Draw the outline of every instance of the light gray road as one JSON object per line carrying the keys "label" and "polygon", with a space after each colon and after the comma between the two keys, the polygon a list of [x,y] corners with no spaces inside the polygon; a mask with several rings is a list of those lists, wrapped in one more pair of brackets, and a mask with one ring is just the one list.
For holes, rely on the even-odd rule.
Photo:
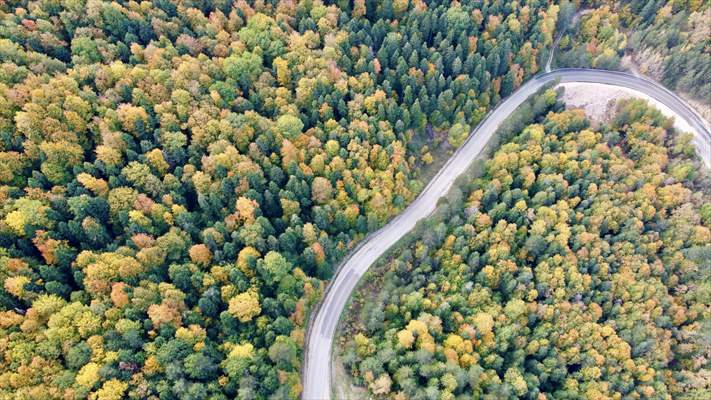
{"label": "light gray road", "polygon": [[705,163],[711,166],[711,131],[697,114],[681,99],[655,82],[623,73],[599,70],[577,69],[562,69],[536,76],[520,87],[509,97],[500,103],[470,134],[466,141],[447,162],[416,199],[400,214],[379,230],[366,237],[343,262],[328,287],[321,304],[314,312],[308,328],[303,369],[303,400],[323,400],[331,398],[331,358],[334,335],[340,316],[346,303],[359,280],[371,265],[390,247],[413,228],[417,222],[428,216],[435,210],[438,199],[446,194],[458,176],[465,172],[472,160],[479,155],[500,124],[522,103],[545,84],[559,79],[561,83],[573,82],[609,84],[637,90],[659,101],[681,116],[695,129],[695,144]]}

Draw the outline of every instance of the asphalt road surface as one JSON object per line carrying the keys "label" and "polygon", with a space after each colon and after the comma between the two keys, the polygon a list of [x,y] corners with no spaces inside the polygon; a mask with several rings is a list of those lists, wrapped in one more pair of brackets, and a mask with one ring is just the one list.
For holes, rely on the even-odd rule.
{"label": "asphalt road surface", "polygon": [[630,74],[608,71],[584,69],[562,69],[545,73],[531,79],[498,105],[470,134],[467,140],[451,157],[416,199],[400,214],[379,230],[367,236],[342,263],[327,289],[321,304],[314,312],[308,329],[303,370],[303,380],[304,388],[302,398],[306,400],[325,400],[331,398],[331,360],[334,335],[341,313],[357,283],[370,266],[389,248],[413,228],[417,222],[428,216],[435,210],[438,199],[447,193],[457,177],[466,171],[472,160],[481,153],[499,125],[530,96],[547,83],[558,80],[562,83],[574,82],[607,84],[637,90],[661,102],[683,118],[694,130],[695,142],[699,154],[707,166],[711,166],[711,130],[691,107],[677,96],[657,83]]}

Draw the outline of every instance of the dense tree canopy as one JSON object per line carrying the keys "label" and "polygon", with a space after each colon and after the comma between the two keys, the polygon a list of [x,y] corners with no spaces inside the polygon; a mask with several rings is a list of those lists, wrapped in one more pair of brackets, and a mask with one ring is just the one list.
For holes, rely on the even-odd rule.
{"label": "dense tree canopy", "polygon": [[622,69],[621,58],[628,53],[639,71],[661,82],[669,88],[682,91],[700,100],[707,106],[711,104],[711,30],[711,1],[665,0],[597,0],[573,1],[563,0],[561,6],[559,22],[569,21],[576,6],[581,8],[581,15],[579,20],[560,41],[560,53],[557,64],[561,66],[588,67],[611,69]]}
{"label": "dense tree canopy", "polygon": [[[404,208],[423,186],[421,169],[463,143],[470,129],[497,103],[539,70],[540,53],[551,46],[555,30],[575,7],[553,1],[291,0],[233,1],[171,0],[129,1],[83,0],[11,0],[0,3],[0,399],[228,399],[297,398],[301,391],[299,371],[307,317],[338,262],[364,236]],[[631,356],[637,372],[624,371],[659,393],[673,393],[694,379],[695,325],[703,311],[693,307],[694,246],[706,240],[711,213],[685,185],[698,171],[678,156],[690,147],[680,141],[669,154],[660,145],[670,142],[659,116],[637,105],[625,108],[629,121],[602,132],[587,131],[573,138],[585,123],[573,114],[554,114],[545,127],[566,141],[551,142],[545,162],[537,151],[493,160],[494,165],[537,160],[510,182],[513,173],[496,172],[499,185],[483,186],[469,201],[479,211],[472,227],[481,231],[512,213],[510,225],[528,217],[518,192],[500,200],[506,187],[546,186],[529,201],[549,207],[538,219],[563,218],[555,204],[576,177],[555,169],[570,165],[576,175],[601,158],[609,163],[613,182],[640,191],[634,199],[649,199],[630,223],[619,226],[628,209],[613,193],[595,205],[606,214],[589,223],[609,230],[600,239],[604,251],[630,254],[631,274],[637,274],[644,257],[616,243],[637,239],[613,236],[655,223],[643,244],[650,272],[672,262],[673,272],[648,275],[658,280],[636,289],[631,304],[648,306],[658,320],[642,322],[620,303],[628,334],[600,327],[615,345],[654,336],[656,341]],[[427,327],[441,319],[445,332],[460,322],[431,311],[414,317],[393,333],[406,348],[438,349],[443,340]],[[499,326],[522,317],[538,298],[530,294],[474,317],[469,324],[496,341]],[[481,372],[509,383],[516,393],[528,391],[531,373],[511,359],[498,360],[489,349]],[[540,260],[562,250],[563,239],[550,240],[549,226],[540,222],[517,250]],[[496,290],[518,271],[503,245],[477,283]],[[673,1],[670,14],[631,1],[620,18],[629,25],[638,14],[647,27],[658,27],[684,13]],[[372,392],[382,394],[406,390],[395,373],[370,362]],[[460,392],[461,374],[422,374],[448,390],[429,391],[427,396]],[[565,291],[559,271],[568,259],[549,261],[547,283],[537,293]],[[574,141],[593,142],[604,133],[610,151],[593,146],[589,160],[574,161]],[[647,356],[649,346],[684,350],[677,367]],[[704,32],[695,13],[670,43],[685,43]],[[473,336],[456,333],[447,347],[474,357]],[[614,12],[601,12],[601,25],[588,38],[606,38]],[[570,326],[596,322],[584,310],[568,314]],[[503,226],[494,242],[512,242],[524,234]],[[551,386],[559,380],[563,366],[547,360]],[[378,340],[357,336],[364,358]],[[678,83],[689,91],[704,75],[697,74]],[[644,165],[632,179],[621,174],[637,161]],[[616,318],[602,296],[597,302],[608,319]],[[425,293],[404,298],[411,307],[426,299]],[[569,209],[592,205],[570,195]],[[602,165],[588,179],[609,180]],[[614,383],[594,389],[625,392]],[[576,291],[591,287],[593,281],[575,282]],[[420,353],[415,360],[426,366],[431,359]],[[437,228],[438,236],[457,224]],[[607,260],[610,272],[622,267]],[[631,282],[626,274],[616,285]]]}
{"label": "dense tree canopy", "polygon": [[362,236],[401,210],[423,186],[417,169],[458,144],[493,105],[538,71],[538,53],[551,44],[559,8],[553,1],[286,1],[162,0],[140,1],[73,0],[69,1],[11,0],[0,5],[0,399],[226,398],[296,398],[301,390],[299,372],[306,317],[338,261]]}
{"label": "dense tree canopy", "polygon": [[621,68],[620,63],[628,44],[628,37],[622,30],[619,14],[611,9],[608,4],[597,8],[581,11],[580,21],[575,25],[570,27],[571,33],[563,36],[559,43],[560,49],[557,64],[569,67],[590,67],[616,70]]}
{"label": "dense tree canopy", "polygon": [[429,222],[422,235],[395,251],[390,262],[361,289],[345,332],[342,358],[356,380],[379,398],[401,399],[518,398],[536,399],[705,398],[709,395],[708,366],[709,299],[711,247],[711,193],[708,176],[702,174],[688,135],[673,134],[670,121],[641,100],[621,101],[612,120],[598,129],[592,129],[581,110],[553,112],[526,127],[501,147],[486,164],[485,172],[453,196],[440,218]]}

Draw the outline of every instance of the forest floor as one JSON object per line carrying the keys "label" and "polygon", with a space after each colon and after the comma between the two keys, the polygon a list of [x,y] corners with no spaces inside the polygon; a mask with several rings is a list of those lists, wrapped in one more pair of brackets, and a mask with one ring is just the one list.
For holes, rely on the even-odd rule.
{"label": "forest floor", "polygon": [[586,114],[590,119],[592,123],[605,123],[614,113],[614,103],[618,100],[628,98],[641,98],[647,100],[651,104],[662,112],[665,116],[674,118],[674,127],[679,130],[685,132],[693,132],[692,128],[684,119],[662,103],[640,92],[630,89],[603,84],[593,83],[566,83],[559,85],[566,90],[562,99],[569,108],[583,108]]}
{"label": "forest floor", "polygon": [[331,372],[333,375],[333,391],[337,399],[360,400],[369,398],[367,388],[357,386],[352,384],[352,380],[339,355],[337,355],[333,361],[333,369]]}
{"label": "forest floor", "polygon": [[[359,400],[369,398],[367,388],[355,384],[352,376],[343,363],[342,357],[346,342],[350,337],[363,328],[363,324],[361,312],[364,303],[377,298],[382,290],[388,266],[392,260],[392,256],[379,259],[361,279],[357,287],[352,293],[336,332],[334,344],[334,354],[331,371],[333,386],[332,390],[337,399]],[[398,243],[392,248],[400,248],[404,244]]]}
{"label": "forest floor", "polygon": [[693,98],[682,92],[683,93],[679,93],[680,98],[681,97],[698,112],[702,116],[708,126],[711,119],[711,106]]}
{"label": "forest floor", "polygon": [[450,158],[456,149],[454,148],[448,143],[447,138],[448,131],[435,131],[430,127],[426,128],[431,132],[430,136],[425,144],[427,145],[431,156],[432,156],[432,161],[430,164],[420,163],[418,167],[418,172],[417,179],[423,184],[417,194],[426,187],[427,183],[431,180]]}
{"label": "forest floor", "polygon": [[[711,121],[711,105],[707,104],[697,99],[696,99],[683,92],[673,91],[679,96],[685,100],[691,107],[695,109],[704,120],[707,126],[710,126],[708,121]],[[660,82],[657,77],[645,75],[640,70],[640,65],[631,54],[626,54],[621,60],[621,67],[625,70],[634,75],[648,78]]]}

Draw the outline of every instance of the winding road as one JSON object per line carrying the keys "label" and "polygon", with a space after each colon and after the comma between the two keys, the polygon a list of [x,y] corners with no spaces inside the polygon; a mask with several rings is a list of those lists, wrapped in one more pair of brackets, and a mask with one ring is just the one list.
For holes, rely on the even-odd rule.
{"label": "winding road", "polygon": [[438,200],[448,192],[457,177],[466,171],[471,162],[480,154],[494,134],[500,124],[528,98],[546,84],[557,80],[561,83],[597,83],[617,86],[639,91],[661,102],[684,119],[694,130],[694,142],[701,157],[707,166],[711,166],[711,130],[691,107],[676,95],[655,82],[629,74],[611,71],[584,69],[560,69],[536,76],[517,89],[513,94],[501,102],[470,134],[467,140],[451,157],[416,199],[401,213],[382,228],[364,238],[342,263],[327,288],[323,300],[312,316],[308,330],[303,371],[303,400],[325,400],[331,398],[331,361],[334,336],[340,316],[352,292],[365,272],[384,252],[415,227],[416,223],[430,215],[436,208]]}

